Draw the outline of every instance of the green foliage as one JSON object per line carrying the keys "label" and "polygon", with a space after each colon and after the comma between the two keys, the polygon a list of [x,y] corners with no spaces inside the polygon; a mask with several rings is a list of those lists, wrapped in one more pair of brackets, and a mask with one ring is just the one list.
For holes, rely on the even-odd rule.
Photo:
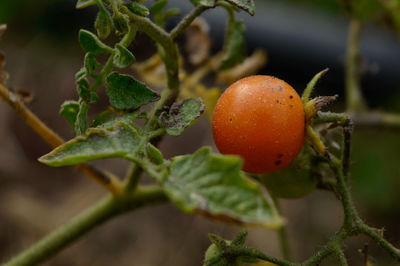
{"label": "green foliage", "polygon": [[[233,265],[237,266],[246,265],[243,263],[254,263],[258,261],[257,257],[258,251],[254,249],[245,248],[244,245],[247,236],[247,232],[243,231],[238,234],[232,241],[226,240],[216,235],[212,234],[208,235],[209,239],[212,243],[208,248],[205,253],[204,266],[226,266]],[[247,255],[241,255],[245,253]]]}
{"label": "green foliage", "polygon": [[162,11],[166,6],[168,2],[167,0],[158,0],[149,8],[151,9],[149,9],[152,14],[158,13]]}
{"label": "green foliage", "polygon": [[126,7],[132,12],[140,16],[149,16],[150,12],[148,8],[136,2],[132,1],[131,2],[125,3]]}
{"label": "green foliage", "polygon": [[215,6],[216,0],[189,0],[191,1],[193,5],[198,6],[196,5],[201,5],[207,7],[211,7]]}
{"label": "green foliage", "polygon": [[224,55],[220,67],[222,69],[227,69],[232,67],[241,62],[245,59],[244,48],[244,42],[243,35],[245,27],[242,21],[238,21],[231,17],[228,22],[228,26],[227,26],[224,46],[223,51]]}
{"label": "green foliage", "polygon": [[174,136],[178,136],[183,133],[184,130],[188,127],[203,113],[204,109],[204,105],[201,98],[189,98],[173,104],[170,109],[168,113],[163,111],[160,116],[160,124],[167,129],[167,134]]}
{"label": "green foliage", "polygon": [[159,95],[149,89],[143,84],[135,80],[131,77],[127,75],[124,75],[113,72],[108,76],[106,81],[107,85],[107,90],[106,92],[109,98],[111,105],[119,109],[139,108],[141,106],[157,100],[159,99]]}
{"label": "green foliage", "polygon": [[71,126],[74,126],[78,112],[79,112],[79,103],[75,101],[65,101],[62,105],[60,110],[60,114],[64,117]]}
{"label": "green foliage", "polygon": [[114,13],[113,17],[112,18],[115,29],[117,34],[124,34],[128,33],[129,29],[129,19],[127,15],[123,14],[118,12],[119,13]]}
{"label": "green foliage", "polygon": [[99,99],[96,93],[90,88],[89,83],[86,77],[85,76],[81,76],[80,78],[76,80],[77,88],[77,90],[81,99],[85,102],[89,104],[90,103],[96,103],[98,100]]}
{"label": "green foliage", "polygon": [[88,129],[84,135],[76,137],[53,150],[53,151],[39,158],[40,162],[50,166],[56,167],[76,164],[98,159],[113,158],[117,157],[122,158],[132,159],[138,146],[140,138],[136,129],[123,122],[117,122],[114,127],[110,129],[94,128]]}
{"label": "green foliage", "polygon": [[[93,54],[89,52],[85,56],[84,62],[84,66],[86,70],[87,71],[83,74],[87,74],[93,76],[95,73],[95,69],[101,66],[102,65],[98,62]],[[83,77],[78,77],[78,81],[81,78]]]}
{"label": "green foliage", "polygon": [[110,34],[113,29],[113,24],[111,16],[108,11],[104,9],[100,9],[98,13],[97,17],[95,21],[95,26],[97,33],[98,36],[102,39],[106,39]]}
{"label": "green foliage", "polygon": [[122,122],[133,127],[135,127],[134,121],[139,117],[139,110],[136,110],[132,112],[128,113],[122,112],[118,112],[110,109],[101,113],[94,118],[90,126],[94,128],[109,129],[113,128],[118,122]]}
{"label": "green foliage", "polygon": [[97,4],[96,3],[96,1],[94,0],[78,0],[76,6],[77,10],[78,9],[84,8],[89,6]]}
{"label": "green foliage", "polygon": [[86,53],[91,53],[94,55],[98,55],[104,52],[105,51],[110,51],[111,49],[99,40],[97,36],[90,32],[82,29],[79,33],[79,40],[81,45],[83,49]]}
{"label": "green foliage", "polygon": [[228,2],[241,9],[245,11],[251,15],[254,15],[255,13],[255,5],[253,0],[225,0]]}
{"label": "green foliage", "polygon": [[119,44],[116,44],[115,48],[115,52],[113,56],[113,65],[119,68],[126,68],[130,66],[135,62],[135,58],[133,54],[126,48],[123,46]]}
{"label": "green foliage", "polygon": [[242,164],[241,160],[237,157],[233,156],[223,156],[212,154],[210,148],[205,147],[200,149],[192,155],[179,156],[174,158],[171,163],[169,175],[161,181],[164,188],[169,198],[182,210],[189,213],[199,213],[220,220],[247,224],[260,225],[271,228],[276,228],[282,226],[282,221],[270,199],[264,193],[260,186],[246,178],[240,171]]}
{"label": "green foliage", "polygon": [[147,143],[147,147],[146,148],[147,154],[152,162],[157,165],[161,164],[165,161],[164,160],[163,156],[160,150],[152,144],[151,143]]}

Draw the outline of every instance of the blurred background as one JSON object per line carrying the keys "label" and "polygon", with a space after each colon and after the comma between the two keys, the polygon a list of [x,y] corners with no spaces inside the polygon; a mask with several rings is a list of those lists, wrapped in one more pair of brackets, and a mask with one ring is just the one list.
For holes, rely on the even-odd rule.
{"label": "blurred background", "polygon": [[[5,69],[10,73],[9,88],[32,91],[36,98],[28,107],[65,139],[73,138],[72,128],[57,114],[63,101],[77,98],[73,76],[81,67],[84,55],[77,40],[77,34],[80,28],[92,30],[97,9],[92,7],[76,11],[74,0],[0,0],[0,23],[6,23],[9,27],[0,42],[0,49],[6,56],[7,63]],[[31,244],[90,205],[106,193],[102,188],[72,168],[49,168],[37,162],[37,158],[51,150],[5,103],[0,102],[0,262],[5,260]],[[268,54],[267,65],[259,72],[283,79],[301,92],[313,75],[326,67],[331,69],[316,88],[319,95],[338,94],[340,100],[330,108],[343,111],[344,105],[343,75],[348,23],[346,13],[335,0],[260,0],[256,2],[257,11],[254,17],[242,12],[238,16],[245,21],[247,49],[249,54],[257,48],[263,48]],[[96,229],[48,261],[43,265],[175,265],[201,265],[204,252],[209,244],[206,233],[216,233],[229,240],[242,229],[240,227],[213,222],[202,217],[185,215],[169,203],[139,210],[113,220]],[[353,140],[353,150],[351,170],[352,188],[359,211],[372,226],[385,227],[386,237],[400,247],[400,141],[399,132],[382,128],[374,129],[356,128]],[[378,0],[365,0],[361,16],[366,25],[362,32],[361,45],[363,68],[362,90],[370,108],[400,113],[400,39],[390,25]],[[283,215],[287,217],[290,243],[296,261],[303,261],[329,239],[342,223],[341,204],[330,192],[315,191],[306,197],[295,200],[282,200]],[[166,137],[160,147],[166,157],[193,152],[201,146],[213,144],[209,122],[203,117],[179,138]],[[363,265],[363,257],[358,251],[368,242],[373,265],[398,265],[384,252],[367,238],[359,237],[346,242],[349,265]],[[274,256],[281,256],[276,232],[250,227],[247,244]],[[222,9],[206,11],[204,18],[209,22],[213,52],[222,48],[226,15]],[[145,60],[155,51],[154,44],[140,33],[131,48],[138,60]],[[128,164],[120,160],[105,160],[94,163],[123,177]],[[180,6],[183,15],[191,9],[190,1],[170,1],[169,6]],[[103,91],[99,101],[93,109],[100,112],[108,103]],[[321,265],[337,265],[335,259],[329,259]],[[177,19],[170,19],[168,26],[173,26]]]}

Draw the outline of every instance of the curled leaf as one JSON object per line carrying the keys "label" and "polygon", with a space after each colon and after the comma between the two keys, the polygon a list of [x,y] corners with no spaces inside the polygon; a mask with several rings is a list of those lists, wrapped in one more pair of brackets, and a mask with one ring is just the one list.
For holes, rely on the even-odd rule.
{"label": "curled leaf", "polygon": [[173,136],[177,136],[183,133],[184,130],[188,127],[203,113],[204,109],[204,104],[200,98],[189,98],[175,103],[172,105],[168,113],[166,112],[161,113],[160,118],[160,124],[166,128],[168,134]]}
{"label": "curled leaf", "polygon": [[113,63],[116,67],[121,68],[126,68],[130,66],[135,62],[135,58],[133,54],[125,47],[119,44],[116,44],[115,48],[115,52],[113,56]]}
{"label": "curled leaf", "polygon": [[185,49],[188,54],[188,61],[192,64],[196,66],[202,63],[209,57],[211,45],[211,41],[209,35],[209,26],[206,21],[202,18],[198,16],[192,23],[185,32],[185,38],[186,40],[185,45]]}
{"label": "curled leaf", "polygon": [[98,13],[97,17],[95,21],[95,26],[98,36],[102,39],[104,39],[108,37],[111,32],[113,28],[113,23],[110,15],[107,10],[103,9],[100,9]]}
{"label": "curled leaf", "polygon": [[89,52],[93,54],[94,55],[98,55],[105,51],[107,51],[111,50],[111,49],[98,39],[98,37],[92,33],[86,30],[80,30],[79,35],[79,40],[82,47],[85,52],[89,53]]}
{"label": "curled leaf", "polygon": [[62,105],[60,110],[60,114],[64,117],[71,126],[74,127],[75,123],[79,110],[79,103],[76,101],[65,101]]}

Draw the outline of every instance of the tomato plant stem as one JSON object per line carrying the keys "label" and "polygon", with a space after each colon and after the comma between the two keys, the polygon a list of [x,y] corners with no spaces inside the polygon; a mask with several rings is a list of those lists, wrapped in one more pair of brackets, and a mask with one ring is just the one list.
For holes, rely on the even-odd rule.
{"label": "tomato plant stem", "polygon": [[140,187],[133,193],[122,198],[109,195],[104,198],[97,203],[80,214],[67,223],[61,226],[27,249],[4,264],[4,266],[14,266],[35,265],[54,255],[60,250],[70,244],[81,236],[93,229],[104,222],[115,216],[147,205],[159,203],[166,200],[163,190],[157,186]]}
{"label": "tomato plant stem", "polygon": [[[6,103],[7,103],[19,114],[26,124],[34,130],[50,147],[54,148],[64,143],[64,140],[56,133],[38,118],[35,114],[30,111],[20,99],[18,95],[9,90],[4,86],[0,84],[0,95]],[[118,179],[106,174],[90,165],[86,164],[79,164],[74,166],[80,171],[100,184],[104,187],[109,191],[113,193],[118,193],[120,186],[119,180]]]}
{"label": "tomato plant stem", "polygon": [[346,102],[347,111],[351,112],[360,111],[365,109],[365,103],[361,93],[360,82],[360,73],[359,64],[360,60],[359,47],[359,43],[361,28],[361,22],[357,19],[351,19],[349,27],[348,40],[346,57],[345,80]]}

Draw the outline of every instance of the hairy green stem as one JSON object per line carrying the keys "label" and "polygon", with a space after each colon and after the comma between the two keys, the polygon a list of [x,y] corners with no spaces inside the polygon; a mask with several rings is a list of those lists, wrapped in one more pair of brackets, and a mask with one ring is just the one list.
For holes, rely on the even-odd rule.
{"label": "hairy green stem", "polygon": [[400,261],[400,249],[397,248],[383,238],[383,231],[381,235],[377,229],[369,227],[369,226],[363,224],[363,225],[360,226],[360,231],[374,240],[383,248],[394,258],[398,261]]}
{"label": "hairy green stem", "polygon": [[359,63],[360,59],[359,48],[359,43],[361,28],[361,22],[356,19],[352,19],[350,22],[348,37],[347,50],[346,58],[345,79],[346,103],[346,107],[348,111],[352,112],[361,111],[365,109],[365,103],[361,93],[360,82]]}
{"label": "hairy green stem", "polygon": [[173,40],[179,36],[193,21],[196,18],[203,12],[209,8],[201,5],[198,5],[186,16],[182,19],[180,23],[170,32],[170,36],[171,40]]}
{"label": "hairy green stem", "polygon": [[97,203],[74,218],[69,222],[57,228],[51,233],[27,249],[4,264],[4,266],[14,266],[35,265],[45,260],[54,255],[59,251],[83,235],[109,219],[119,214],[136,209],[140,207],[165,201],[167,200],[162,189],[155,186],[141,187],[131,195],[119,198],[109,195]]}
{"label": "hairy green stem", "polygon": [[[285,260],[290,261],[291,259],[291,252],[288,239],[287,228],[286,224],[285,224],[277,230],[278,237],[280,245],[282,256]],[[281,209],[280,206],[279,201],[276,197],[272,197],[272,199],[279,213],[281,213]]]}
{"label": "hairy green stem", "polygon": [[341,266],[348,266],[348,264],[344,253],[339,245],[338,245],[333,248],[333,251],[337,258]]}

